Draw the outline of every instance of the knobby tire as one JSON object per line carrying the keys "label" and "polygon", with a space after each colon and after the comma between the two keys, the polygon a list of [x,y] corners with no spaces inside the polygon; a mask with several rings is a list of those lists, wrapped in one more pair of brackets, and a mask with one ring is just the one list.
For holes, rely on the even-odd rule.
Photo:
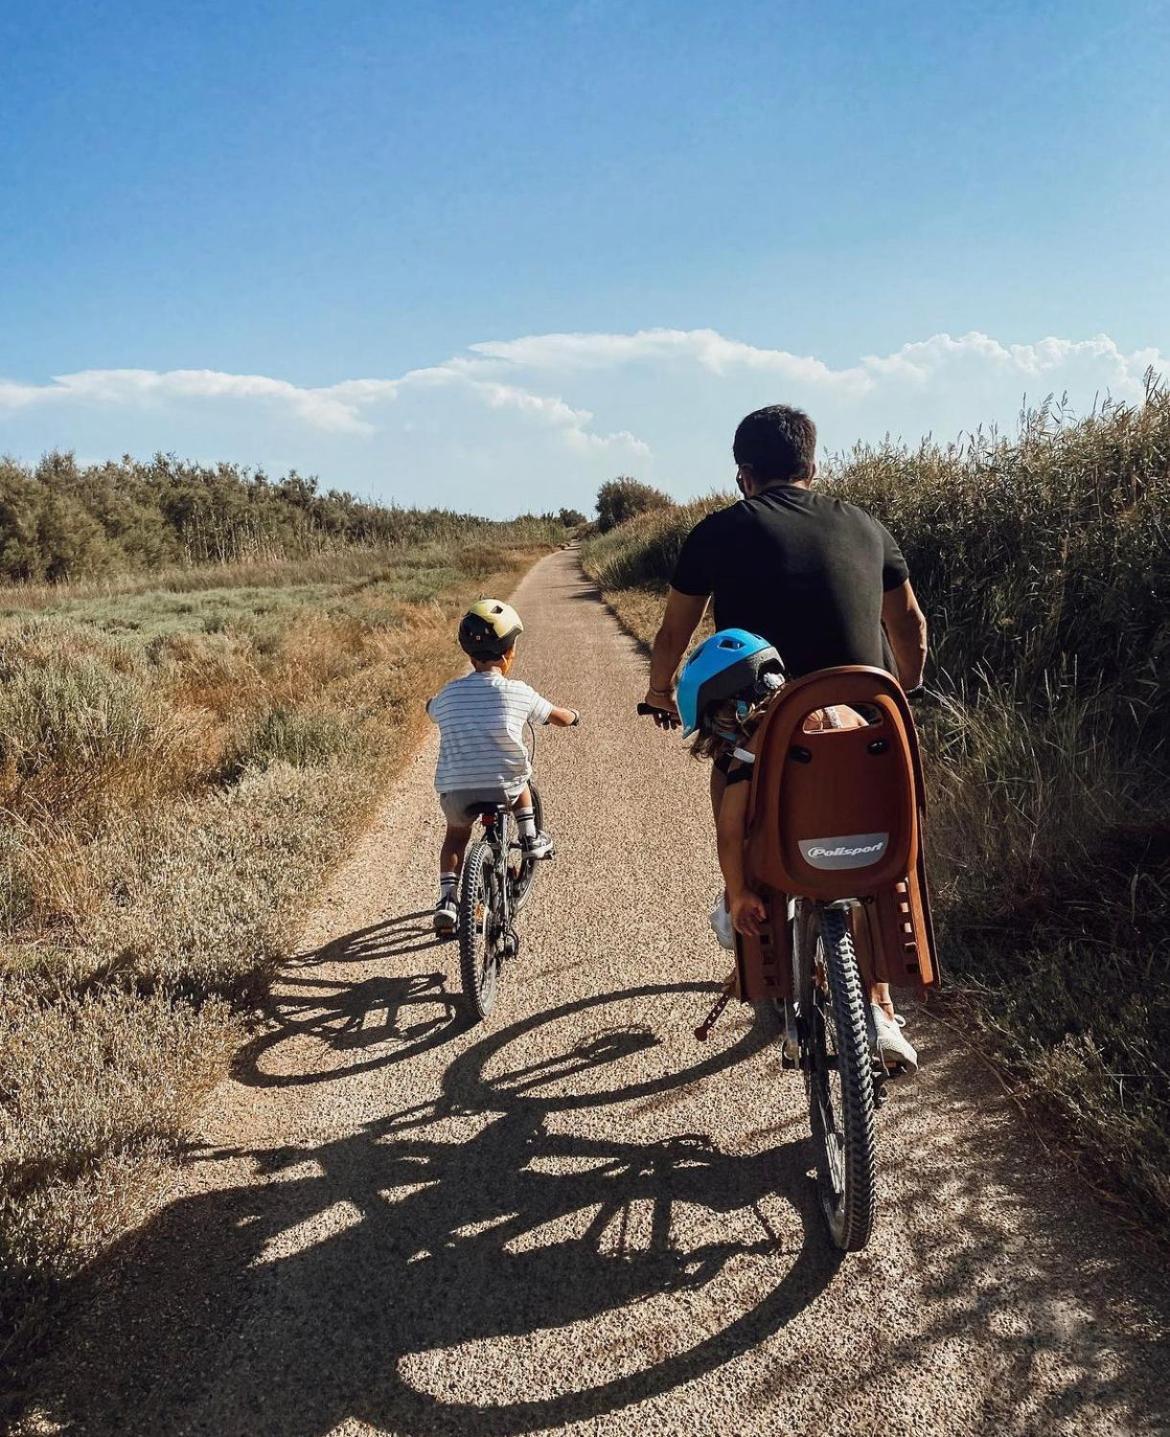
{"label": "knobby tire", "polygon": [[[812,1014],[814,1029],[810,1087],[810,1115],[817,1155],[818,1185],[822,1207],[835,1245],[848,1252],[863,1249],[871,1236],[876,1210],[876,1133],[872,1061],[865,1014],[865,998],[846,910],[824,908],[819,915],[825,987],[817,991]],[[834,1104],[827,1038],[829,1017],[835,1042],[840,1101]]]}
{"label": "knobby tire", "polygon": [[495,859],[492,844],[481,840],[472,846],[465,860],[461,885],[458,920],[458,930],[462,987],[465,998],[475,1018],[479,1020],[486,1018],[494,1007],[498,985],[500,960],[496,933],[493,897],[493,870]]}

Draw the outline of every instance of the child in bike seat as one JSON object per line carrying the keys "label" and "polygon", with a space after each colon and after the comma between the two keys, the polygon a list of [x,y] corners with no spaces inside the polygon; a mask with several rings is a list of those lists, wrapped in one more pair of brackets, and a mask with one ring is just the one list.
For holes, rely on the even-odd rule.
{"label": "child in bike seat", "polygon": [[523,732],[527,723],[568,727],[579,724],[579,712],[555,706],[527,684],[509,677],[515,661],[517,637],[524,631],[519,615],[509,604],[485,598],[472,606],[461,620],[458,637],[474,671],[445,685],[426,705],[428,714],[441,730],[435,785],[447,827],[440,854],[440,891],[432,922],[437,934],[452,934],[457,924],[456,888],[463,857],[477,813],[485,806],[506,802],[514,811],[525,856],[532,859],[550,858],[554,852],[550,834],[537,831],[530,787],[531,763]]}
{"label": "child in bike seat", "polygon": [[[722,630],[707,640],[691,656],[679,677],[676,700],[685,736],[694,735],[692,750],[696,757],[710,758],[725,780],[716,816],[719,859],[726,887],[716,898],[710,914],[710,924],[723,948],[735,950],[734,930],[753,935],[768,915],[762,899],[746,885],[743,862],[749,788],[755,756],[754,739],[765,713],[785,681],[779,653],[761,637],[742,630]],[[870,995],[879,1052],[885,1062],[916,1073],[918,1056],[901,1031],[902,1022],[893,1010],[887,984],[874,984]],[[805,721],[806,731],[863,727],[866,719],[849,706],[839,705],[815,711]]]}

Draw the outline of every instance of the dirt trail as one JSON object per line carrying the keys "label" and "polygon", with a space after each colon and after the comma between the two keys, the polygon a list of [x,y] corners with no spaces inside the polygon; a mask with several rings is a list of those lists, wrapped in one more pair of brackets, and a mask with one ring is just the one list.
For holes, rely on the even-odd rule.
{"label": "dirt trail", "polygon": [[582,730],[541,734],[537,766],[558,848],[522,918],[524,950],[490,1023],[468,1031],[459,1017],[457,952],[429,934],[438,828],[428,742],[324,901],[275,996],[274,1018],[209,1105],[203,1139],[158,1218],[104,1263],[47,1393],[43,1430],[130,1434],[278,1434],[747,1433],[1170,1432],[1169,1295],[1149,1253],[1128,1239],[1020,1123],[987,1073],[921,1013],[911,1020],[925,1065],[917,1086],[897,1092],[881,1116],[881,1217],[869,1251],[839,1263],[823,1238],[812,1200],[802,1087],[779,1070],[770,1029],[730,1010],[704,1048],[690,1034],[726,965],[704,923],[716,876],[700,766],[634,715],[645,664],[565,553],[539,563],[515,598],[528,626],[517,671],[555,700],[584,710]]}

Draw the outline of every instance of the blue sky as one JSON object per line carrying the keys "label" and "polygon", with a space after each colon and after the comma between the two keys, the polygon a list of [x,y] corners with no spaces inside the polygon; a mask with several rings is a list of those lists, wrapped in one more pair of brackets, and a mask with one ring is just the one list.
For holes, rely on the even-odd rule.
{"label": "blue sky", "polygon": [[1170,3],[1132,3],[687,3],[683,0],[401,4],[385,0],[0,3],[0,450],[27,459],[58,446],[88,458],[158,449],[319,473],[325,482],[407,502],[441,502],[493,512],[587,501],[603,478],[630,471],[683,495],[729,483],[729,432],[747,408],[785,398],[808,405],[830,450],[891,431],[913,438],[1014,419],[1022,398],[1067,389],[1081,411],[1101,392],[1136,398],[1145,366],[1170,352],[1170,100]]}

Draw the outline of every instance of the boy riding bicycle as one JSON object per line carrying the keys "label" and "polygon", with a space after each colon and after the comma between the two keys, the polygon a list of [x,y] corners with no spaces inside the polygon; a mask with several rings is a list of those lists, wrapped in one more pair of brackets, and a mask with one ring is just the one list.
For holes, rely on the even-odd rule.
{"label": "boy riding bicycle", "polygon": [[452,934],[457,922],[456,892],[461,865],[477,812],[486,804],[499,803],[501,796],[513,808],[525,857],[532,859],[552,858],[554,850],[550,834],[537,831],[530,787],[531,763],[523,732],[526,723],[571,727],[580,723],[579,712],[554,706],[527,684],[509,677],[515,661],[515,643],[524,626],[512,606],[490,598],[475,603],[459,623],[459,644],[473,664],[472,672],[447,684],[427,705],[427,713],[440,728],[440,748],[435,783],[447,827],[440,853],[440,892],[433,919],[436,934]]}

